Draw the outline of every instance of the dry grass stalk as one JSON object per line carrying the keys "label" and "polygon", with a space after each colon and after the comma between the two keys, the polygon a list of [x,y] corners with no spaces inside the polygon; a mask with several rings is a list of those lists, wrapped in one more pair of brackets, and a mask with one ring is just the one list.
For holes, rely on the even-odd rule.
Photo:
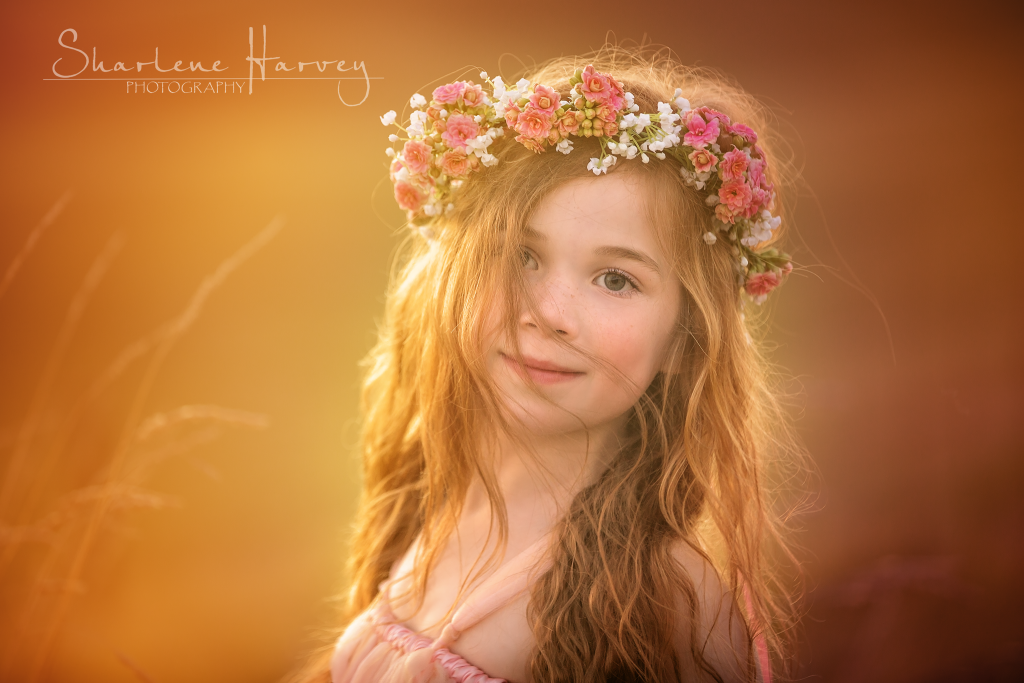
{"label": "dry grass stalk", "polygon": [[[14,507],[14,493],[28,491],[19,520],[32,509],[54,464],[64,452],[87,407],[134,362],[150,354],[113,453],[96,483],[67,494],[52,511],[31,523],[17,522],[0,528],[0,571],[27,542],[45,543],[49,548],[24,607],[16,635],[6,643],[10,646],[0,677],[5,679],[15,656],[30,658],[29,683],[42,677],[55,638],[67,613],[71,598],[84,588],[81,578],[84,565],[108,516],[115,512],[142,508],[159,509],[174,503],[171,499],[143,488],[140,484],[154,464],[216,438],[221,430],[215,427],[200,431],[187,440],[179,438],[177,432],[194,424],[237,425],[263,429],[268,423],[266,416],[215,406],[192,405],[142,419],[142,412],[163,364],[175,344],[197,319],[209,297],[232,273],[276,235],[284,225],[284,218],[278,217],[204,279],[181,313],[150,335],[125,348],[73,407],[58,432],[55,444],[38,463],[37,476],[28,483],[25,469],[54,381],[86,304],[122,243],[116,236],[100,254],[72,302],[33,398],[29,413],[16,439],[0,494],[0,523],[4,519],[3,512]],[[5,290],[44,230],[55,218],[70,196],[66,194],[38,225],[6,274],[0,293]],[[42,614],[47,611],[40,637],[26,644],[31,622]],[[60,578],[51,578],[69,548],[71,560]],[[167,434],[169,443],[145,451],[142,447]],[[123,656],[117,655],[142,680],[152,680]],[[56,596],[52,608],[44,610],[41,606],[45,596]]]}

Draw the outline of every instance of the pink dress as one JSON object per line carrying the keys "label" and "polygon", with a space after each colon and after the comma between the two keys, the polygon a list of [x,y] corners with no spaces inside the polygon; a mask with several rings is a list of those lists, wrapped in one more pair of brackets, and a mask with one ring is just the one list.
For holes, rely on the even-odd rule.
{"label": "pink dress", "polygon": [[[394,574],[381,584],[379,593],[373,604],[350,624],[337,642],[331,661],[332,683],[508,683],[503,679],[495,678],[448,649],[460,634],[528,590],[532,579],[540,572],[546,571],[550,560],[541,557],[547,548],[548,538],[543,537],[510,561],[501,566],[472,592],[444,626],[439,637],[433,640],[411,630],[398,622],[390,607],[390,589],[396,578]],[[764,638],[755,641],[759,667],[764,683],[772,683]]]}

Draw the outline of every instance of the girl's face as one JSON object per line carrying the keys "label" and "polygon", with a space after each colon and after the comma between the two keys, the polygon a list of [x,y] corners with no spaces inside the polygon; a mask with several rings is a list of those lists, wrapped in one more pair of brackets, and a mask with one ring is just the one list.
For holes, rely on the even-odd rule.
{"label": "girl's face", "polygon": [[[614,174],[570,181],[543,198],[529,223],[523,258],[528,294],[536,304],[534,312],[524,303],[516,326],[523,364],[515,362],[512,344],[500,330],[498,311],[491,311],[485,342],[486,361],[490,375],[506,401],[506,407],[535,433],[552,434],[620,425],[661,368],[677,322],[682,291],[644,213],[643,179],[631,174]],[[544,397],[534,394],[526,378],[532,378]],[[580,354],[556,342],[555,337],[574,346]],[[595,356],[613,369],[601,365],[585,355]]]}

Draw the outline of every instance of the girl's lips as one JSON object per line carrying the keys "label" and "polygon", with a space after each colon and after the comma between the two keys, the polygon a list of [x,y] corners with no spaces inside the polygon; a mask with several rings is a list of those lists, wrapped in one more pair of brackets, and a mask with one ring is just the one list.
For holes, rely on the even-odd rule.
{"label": "girl's lips", "polygon": [[521,365],[514,359],[504,354],[499,352],[505,363],[520,376],[527,375],[537,384],[554,384],[571,380],[583,376],[584,372],[571,370],[555,364],[523,356],[523,364]]}

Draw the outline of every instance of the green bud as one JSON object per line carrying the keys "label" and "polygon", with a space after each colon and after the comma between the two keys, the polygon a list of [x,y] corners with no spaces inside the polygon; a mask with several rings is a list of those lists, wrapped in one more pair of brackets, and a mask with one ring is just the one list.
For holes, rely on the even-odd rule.
{"label": "green bud", "polygon": [[591,119],[595,118],[596,114],[596,110],[591,108],[586,108],[584,111],[585,115],[587,119]]}

